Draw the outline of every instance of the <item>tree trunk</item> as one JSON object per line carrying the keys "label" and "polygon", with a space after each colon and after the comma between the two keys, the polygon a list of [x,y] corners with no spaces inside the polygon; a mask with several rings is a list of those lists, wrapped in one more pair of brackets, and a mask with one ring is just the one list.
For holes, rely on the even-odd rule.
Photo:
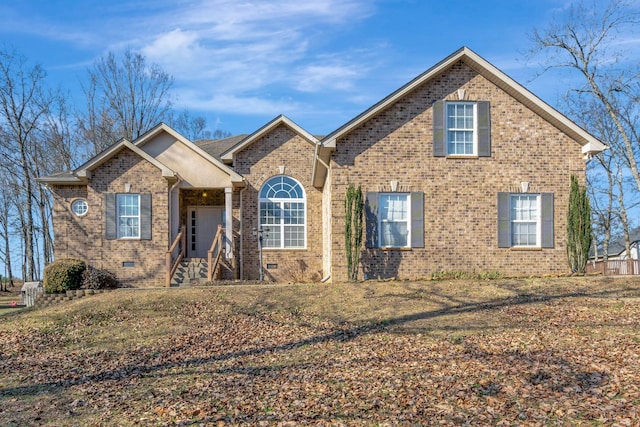
{"label": "tree trunk", "polygon": [[26,148],[23,143],[20,157],[21,163],[21,170],[23,174],[23,184],[25,187],[25,197],[24,220],[23,226],[25,233],[25,259],[26,267],[25,276],[22,278],[26,281],[33,281],[35,269],[34,234],[33,203],[33,199],[32,184],[30,175],[28,159],[26,153]]}
{"label": "tree trunk", "polygon": [[47,265],[53,261],[53,241],[51,233],[50,220],[48,212],[51,212],[51,208],[48,196],[42,186],[38,186],[39,199],[38,203],[42,232],[41,230],[43,246],[43,257],[44,265]]}
{"label": "tree trunk", "polygon": [[631,259],[631,247],[629,227],[629,222],[626,207],[623,198],[623,192],[622,173],[620,170],[617,180],[617,185],[619,190],[618,197],[618,201],[620,212],[619,214],[625,243],[625,254],[627,259]]}

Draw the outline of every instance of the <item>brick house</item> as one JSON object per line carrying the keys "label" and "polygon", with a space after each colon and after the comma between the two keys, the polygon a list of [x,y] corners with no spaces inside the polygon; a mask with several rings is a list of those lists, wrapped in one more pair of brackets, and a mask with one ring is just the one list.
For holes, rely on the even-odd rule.
{"label": "brick house", "polygon": [[[106,268],[131,285],[166,286],[181,255],[193,270],[210,262],[208,257],[219,224],[226,231],[211,254],[222,256],[216,272],[219,278],[257,279],[262,271],[266,279],[278,281],[321,280],[345,281],[347,277],[344,240],[344,198],[348,184],[360,185],[366,197],[366,233],[361,270],[362,278],[425,278],[438,271],[497,272],[509,275],[534,275],[566,272],[565,228],[571,174],[585,178],[585,159],[607,147],[468,48],[462,48],[325,137],[316,137],[281,115],[253,133],[216,141],[190,141],[162,123],[133,142],[122,140],[73,171],[39,178],[54,194],[55,258],[80,258],[99,268]],[[262,265],[257,233],[262,228]]]}

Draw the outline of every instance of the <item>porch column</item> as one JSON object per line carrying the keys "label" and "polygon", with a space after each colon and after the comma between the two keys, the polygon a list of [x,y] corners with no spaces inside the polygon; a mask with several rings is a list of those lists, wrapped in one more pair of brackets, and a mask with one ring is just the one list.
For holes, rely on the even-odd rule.
{"label": "porch column", "polygon": [[232,200],[233,188],[229,187],[225,187],[225,238],[226,258],[233,258],[233,232],[232,223],[233,225]]}

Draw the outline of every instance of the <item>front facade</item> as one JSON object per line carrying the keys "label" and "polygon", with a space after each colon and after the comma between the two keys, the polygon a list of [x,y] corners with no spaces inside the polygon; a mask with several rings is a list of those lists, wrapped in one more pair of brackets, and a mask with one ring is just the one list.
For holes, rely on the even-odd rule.
{"label": "front facade", "polygon": [[363,279],[382,278],[420,279],[440,271],[497,272],[507,275],[535,275],[566,272],[565,236],[570,176],[577,175],[584,183],[585,159],[607,147],[468,49],[464,47],[324,138],[315,137],[282,115],[252,134],[220,141],[190,142],[162,123],[134,142],[121,141],[72,172],[42,178],[54,195],[55,258],[80,258],[97,267],[106,268],[131,285],[167,285],[167,264],[177,256],[169,250],[178,236],[184,236],[185,258],[206,259],[219,224],[224,230],[223,253],[219,273],[220,278],[254,280],[261,276],[273,281],[347,280],[344,237],[345,195],[349,183],[361,187],[365,196],[365,231],[360,274]]}

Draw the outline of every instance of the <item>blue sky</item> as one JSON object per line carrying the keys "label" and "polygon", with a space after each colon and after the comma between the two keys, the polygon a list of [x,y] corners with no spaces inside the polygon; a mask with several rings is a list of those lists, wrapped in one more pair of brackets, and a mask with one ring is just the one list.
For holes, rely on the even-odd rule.
{"label": "blue sky", "polygon": [[553,17],[572,4],[571,0],[505,0],[463,1],[421,0],[150,0],[22,0],[0,4],[0,42],[3,48],[14,48],[32,62],[40,63],[48,72],[51,84],[70,92],[76,103],[81,104],[80,81],[86,78],[86,69],[99,57],[110,51],[117,54],[128,48],[141,52],[175,78],[176,107],[205,117],[211,130],[218,128],[235,134],[252,132],[279,114],[284,114],[312,133],[327,134],[462,46],[467,46],[554,106],[564,89],[562,81],[550,73],[534,79],[539,68],[525,61],[525,51],[531,46],[527,36],[533,28],[546,26]]}

